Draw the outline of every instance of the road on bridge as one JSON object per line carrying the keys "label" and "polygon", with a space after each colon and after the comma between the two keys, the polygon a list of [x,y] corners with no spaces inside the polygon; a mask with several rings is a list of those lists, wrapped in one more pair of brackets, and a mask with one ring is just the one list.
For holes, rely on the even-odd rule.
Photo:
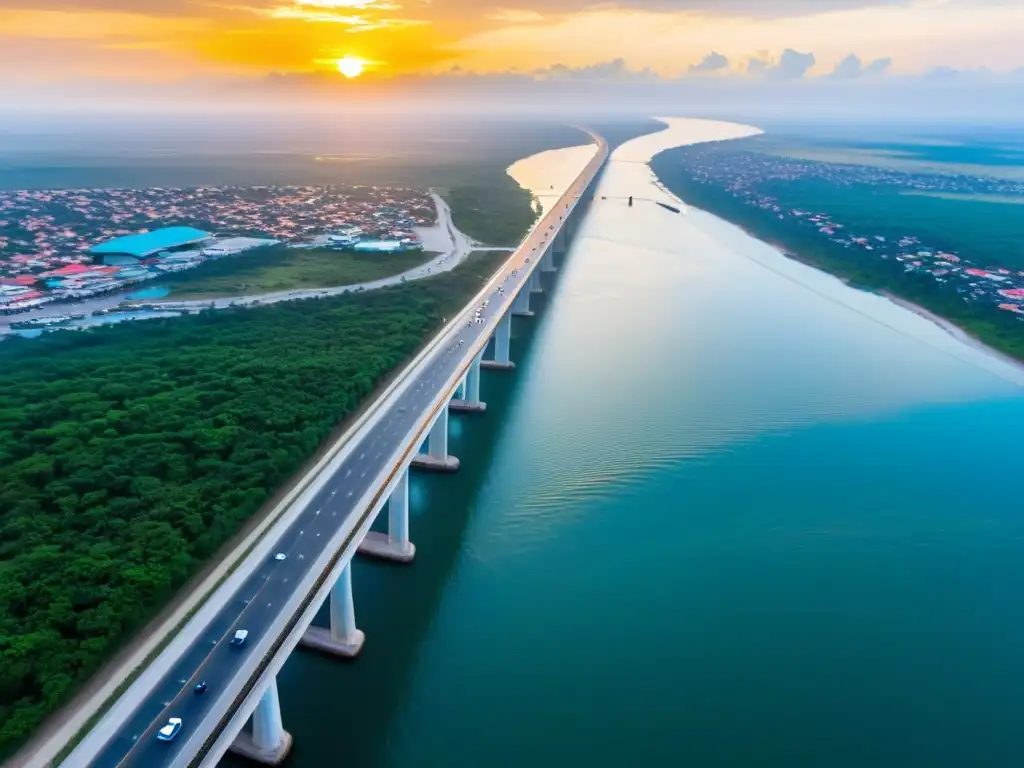
{"label": "road on bridge", "polygon": [[[482,312],[485,323],[471,322],[472,307],[447,343],[405,387],[384,416],[361,439],[320,490],[298,514],[273,548],[286,556],[282,561],[269,555],[224,603],[215,617],[172,664],[162,679],[119,725],[97,755],[79,763],[81,746],[65,764],[104,768],[135,766],[147,768],[170,764],[186,746],[188,730],[211,715],[219,718],[224,712],[215,710],[220,695],[239,674],[239,667],[283,609],[336,532],[352,516],[365,512],[356,505],[376,481],[383,462],[404,447],[414,429],[421,425],[441,387],[466,364],[465,352],[490,334],[506,310],[511,312],[511,300],[533,271],[572,202],[584,192],[589,174],[584,173],[551,211],[543,217],[490,283]],[[170,743],[156,740],[156,732],[172,717],[183,718],[182,733]],[[231,638],[238,628],[248,630],[248,638],[242,646],[231,645]],[[201,681],[207,683],[207,693],[194,694],[193,687]]]}

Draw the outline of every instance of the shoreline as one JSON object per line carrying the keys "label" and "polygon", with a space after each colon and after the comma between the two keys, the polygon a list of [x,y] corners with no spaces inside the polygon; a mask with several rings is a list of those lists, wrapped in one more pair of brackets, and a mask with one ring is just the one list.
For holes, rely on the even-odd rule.
{"label": "shoreline", "polygon": [[1024,361],[1019,360],[988,345],[983,341],[955,323],[915,303],[900,297],[886,290],[879,290],[871,292],[886,298],[894,304],[931,322],[962,343],[1015,368],[1024,373]]}
{"label": "shoreline", "polygon": [[960,342],[1018,369],[1024,374],[1024,362],[988,345],[981,339],[950,320],[924,307],[887,290],[859,286],[846,277],[831,272],[815,264],[803,259],[791,249],[775,241],[759,237],[757,233],[710,210],[687,204],[694,209],[715,217],[739,229],[749,236],[770,246],[784,257],[837,280],[850,289],[885,298],[892,303],[929,321]]}
{"label": "shoreline", "polygon": [[[847,278],[824,269],[818,265],[805,260],[792,250],[772,240],[763,238],[747,227],[717,213],[691,204],[682,199],[665,185],[649,164],[654,155],[673,148],[712,141],[723,141],[762,133],[758,128],[729,123],[719,123],[723,134],[717,138],[688,138],[680,143],[666,144],[644,161],[657,187],[661,191],[682,205],[684,212],[690,208],[701,211],[739,229],[750,237],[768,245],[785,258],[810,268],[839,281],[847,287],[857,291],[883,297],[893,304],[934,324],[955,340],[995,360],[1012,367],[1020,373],[1024,373],[1024,362],[989,345],[954,322],[885,289],[878,290],[854,284]],[[685,128],[685,123],[716,123],[712,121],[659,117],[654,118],[666,124],[666,130],[649,136],[658,136]],[[715,126],[708,125],[709,133]]]}
{"label": "shoreline", "polygon": [[824,269],[817,264],[804,260],[797,253],[775,241],[763,238],[747,227],[722,216],[710,210],[686,203],[688,207],[714,217],[740,230],[750,237],[768,245],[784,257],[838,281],[848,288],[859,292],[884,298],[893,304],[926,320],[937,326],[948,335],[959,342],[1024,374],[1024,361],[1015,358],[989,345],[952,321],[939,315],[924,307],[884,289],[874,289],[857,285],[847,278]]}

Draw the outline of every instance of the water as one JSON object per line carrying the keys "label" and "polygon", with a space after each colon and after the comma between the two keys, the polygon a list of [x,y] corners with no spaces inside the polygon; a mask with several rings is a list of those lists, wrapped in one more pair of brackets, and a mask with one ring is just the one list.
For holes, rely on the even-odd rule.
{"label": "water", "polygon": [[1019,765],[1024,756],[1018,725],[1024,720],[1024,529],[1019,492],[1024,404],[1021,373],[952,339],[927,321],[795,263],[704,213],[674,216],[658,206],[600,201],[536,320],[514,322],[516,372],[484,375],[487,414],[454,417],[450,449],[464,460],[456,476],[413,475],[411,528],[418,558],[407,568],[357,561],[354,572],[357,620],[367,637],[362,657],[348,664],[306,653],[295,653],[279,677],[285,725],[296,738],[291,766],[349,765],[400,768],[666,764],[702,766],[908,766]]}
{"label": "water", "polygon": [[126,299],[134,301],[142,301],[166,298],[170,292],[170,288],[158,285],[155,285],[127,294]]}

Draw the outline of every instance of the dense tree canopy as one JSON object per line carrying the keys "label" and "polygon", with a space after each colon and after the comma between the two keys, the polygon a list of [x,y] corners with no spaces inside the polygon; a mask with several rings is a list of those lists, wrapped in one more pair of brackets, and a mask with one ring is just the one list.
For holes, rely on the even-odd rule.
{"label": "dense tree canopy", "polygon": [[69,332],[0,344],[0,752],[9,752],[140,626],[154,615],[197,568],[223,545],[314,452],[336,424],[352,412],[386,374],[408,358],[451,311],[464,303],[507,254],[488,252],[451,273],[374,292]]}

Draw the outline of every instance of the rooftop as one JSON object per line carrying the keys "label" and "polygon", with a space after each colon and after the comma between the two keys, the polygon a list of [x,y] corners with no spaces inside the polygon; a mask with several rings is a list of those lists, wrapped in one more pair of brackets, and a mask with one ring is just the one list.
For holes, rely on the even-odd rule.
{"label": "rooftop", "polygon": [[166,249],[187,245],[205,240],[211,237],[209,233],[190,227],[167,227],[144,233],[124,236],[113,239],[93,247],[89,252],[95,255],[114,254],[127,254],[138,258],[142,258]]}

